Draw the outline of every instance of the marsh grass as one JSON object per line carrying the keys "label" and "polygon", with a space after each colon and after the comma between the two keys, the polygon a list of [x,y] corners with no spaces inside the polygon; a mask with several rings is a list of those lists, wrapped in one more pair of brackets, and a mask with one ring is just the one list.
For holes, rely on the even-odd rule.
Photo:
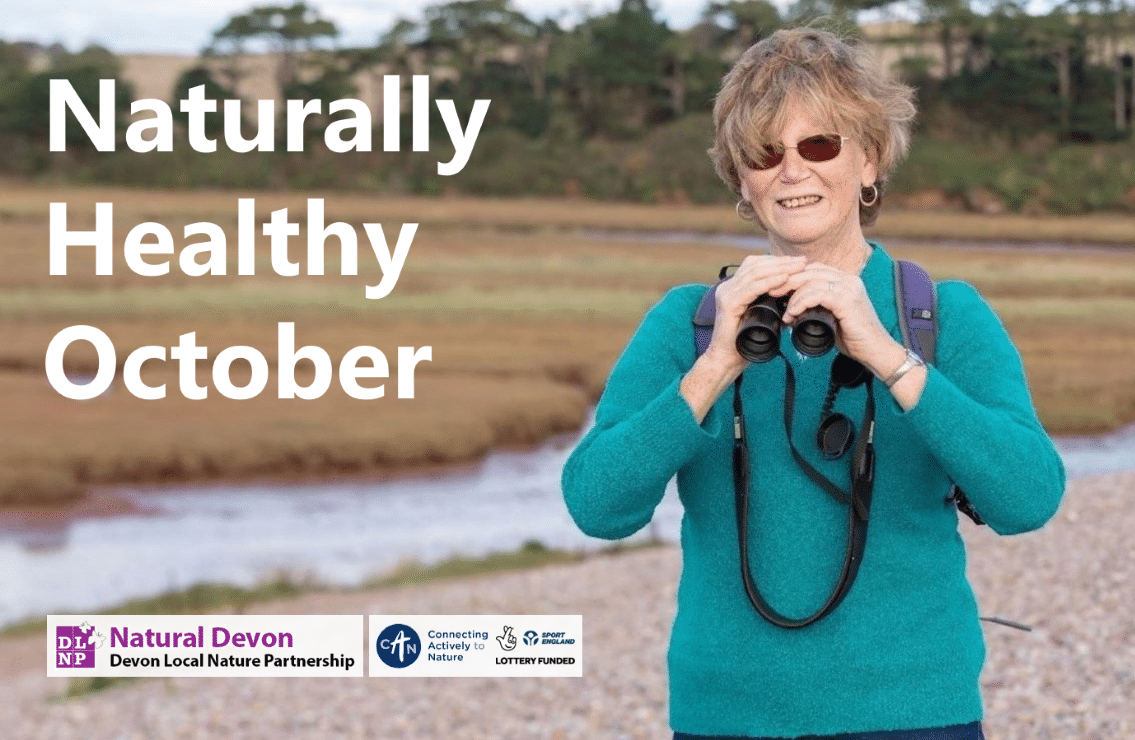
{"label": "marsh grass", "polygon": [[[69,228],[93,228],[95,202],[113,202],[117,235],[143,221],[156,221],[172,228],[203,219],[227,227],[237,224],[237,198],[255,198],[258,224],[273,210],[288,208],[291,220],[304,220],[308,198],[325,198],[326,221],[340,220],[351,224],[417,222],[424,227],[489,228],[535,232],[579,229],[751,234],[751,225],[738,219],[729,205],[657,205],[587,200],[531,198],[415,197],[321,191],[294,193],[267,191],[214,190],[190,191],[111,187],[58,187],[10,185],[0,187],[0,203],[4,204],[2,223],[12,226],[46,222],[49,201],[69,203]],[[873,233],[885,237],[1067,243],[1110,243],[1135,246],[1135,216],[1107,213],[1078,216],[1033,217],[1013,214],[992,217],[978,214],[946,212],[901,212],[884,210]]]}
{"label": "marsh grass", "polygon": [[[249,588],[217,583],[201,583],[182,590],[172,591],[150,597],[129,600],[117,606],[95,612],[104,615],[191,615],[222,611],[240,612],[250,604],[278,599],[284,599],[323,588],[319,584],[280,577]],[[0,631],[0,637],[13,637],[43,632],[46,628],[46,619],[29,619],[3,627]]]}
{"label": "marsh grass", "polygon": [[480,557],[454,556],[433,565],[427,565],[414,561],[403,563],[389,573],[368,581],[361,587],[365,589],[411,586],[442,580],[539,567],[547,565],[579,562],[587,556],[583,553],[548,548],[538,540],[528,540],[518,550],[496,552]]}
{"label": "marsh grass", "polygon": [[421,585],[430,582],[536,568],[550,565],[575,563],[597,555],[606,556],[659,546],[665,543],[657,539],[648,539],[632,543],[618,543],[602,548],[593,554],[549,548],[537,540],[528,540],[514,551],[499,551],[480,557],[454,556],[433,565],[425,565],[413,561],[402,564],[389,573],[366,582],[360,589],[390,588]]}
{"label": "marsh grass", "polygon": [[[358,288],[294,285],[288,286],[242,285],[225,288],[177,288],[82,291],[52,290],[9,290],[0,295],[0,320],[54,319],[77,318],[95,320],[142,316],[149,318],[258,319],[289,321],[316,318],[363,319],[374,309]],[[381,308],[387,321],[393,313],[411,317],[422,313],[438,320],[494,319],[511,316],[519,318],[535,313],[583,319],[604,316],[629,320],[639,315],[659,297],[655,291],[592,288],[544,287],[522,283],[515,286],[479,289],[470,285],[427,293],[390,295]]]}
{"label": "marsh grass", "polygon": [[52,698],[53,701],[67,701],[82,698],[89,695],[106,691],[111,689],[143,680],[143,678],[122,676],[90,676],[69,679],[66,689],[61,695]]}

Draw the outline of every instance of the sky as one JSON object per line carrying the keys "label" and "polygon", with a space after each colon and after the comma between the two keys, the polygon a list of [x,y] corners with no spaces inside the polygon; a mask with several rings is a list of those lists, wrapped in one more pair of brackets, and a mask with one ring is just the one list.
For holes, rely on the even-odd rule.
{"label": "sky", "polygon": [[[196,53],[206,44],[215,29],[231,16],[246,11],[254,6],[275,4],[290,5],[292,0],[73,0],[0,0],[0,37],[7,41],[33,41],[48,44],[58,41],[74,52],[92,42],[105,46],[115,53]],[[340,44],[346,46],[371,44],[399,17],[420,18],[420,11],[433,0],[406,0],[397,3],[386,0],[308,0],[324,17],[334,21],[341,31]],[[531,18],[562,17],[568,24],[585,9],[592,14],[615,8],[618,0],[514,0],[515,5]],[[696,22],[706,0],[655,0],[655,5],[673,28],[685,28]]]}

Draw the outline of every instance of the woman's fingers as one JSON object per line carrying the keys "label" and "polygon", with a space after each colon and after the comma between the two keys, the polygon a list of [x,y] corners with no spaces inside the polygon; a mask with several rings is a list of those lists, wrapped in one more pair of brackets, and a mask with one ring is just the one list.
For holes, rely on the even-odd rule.
{"label": "woman's fingers", "polygon": [[768,255],[753,255],[745,258],[733,276],[719,285],[716,292],[717,318],[707,353],[724,360],[724,364],[730,366],[743,366],[748,363],[736,352],[735,344],[738,325],[747,307],[761,295],[768,292],[772,287],[782,284],[789,276],[802,270],[806,264],[805,258]]}
{"label": "woman's fingers", "polygon": [[788,257],[764,255],[746,257],[734,275],[719,286],[720,306],[736,309],[745,307],[759,296],[776,286],[783,284],[788,277],[803,270],[806,264],[805,257]]}
{"label": "woman's fingers", "polygon": [[798,290],[804,285],[813,281],[826,280],[840,283],[852,276],[837,269],[820,263],[808,263],[804,268],[789,275],[786,281],[775,289],[774,294],[781,295]]}
{"label": "woman's fingers", "polygon": [[733,276],[735,278],[739,277],[743,280],[758,279],[778,274],[786,275],[796,273],[806,268],[807,262],[805,256],[750,255],[744,259]]}
{"label": "woman's fingers", "polygon": [[781,284],[770,290],[770,294],[777,297],[792,293],[785,310],[784,321],[789,324],[802,313],[810,308],[821,306],[829,309],[839,317],[852,307],[865,292],[861,282],[857,276],[850,275],[832,267],[818,263],[810,263],[806,268],[789,276]]}
{"label": "woman's fingers", "polygon": [[843,325],[847,313],[845,309],[846,301],[835,298],[833,294],[827,291],[811,290],[799,290],[793,297],[792,301],[783,314],[782,318],[784,324],[794,324],[802,314],[811,309],[822,308],[830,312]]}

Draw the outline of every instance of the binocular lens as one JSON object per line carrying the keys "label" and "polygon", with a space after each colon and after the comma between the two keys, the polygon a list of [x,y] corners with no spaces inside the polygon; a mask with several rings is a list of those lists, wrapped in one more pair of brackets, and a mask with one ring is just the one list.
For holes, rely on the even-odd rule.
{"label": "binocular lens", "polygon": [[[750,362],[757,363],[765,362],[778,355],[783,313],[791,294],[777,298],[764,294],[751,304],[742,318],[736,338],[736,347],[739,354]],[[834,346],[836,326],[834,316],[825,308],[814,308],[804,312],[796,321],[792,335],[794,347],[801,353],[808,356],[821,356]]]}
{"label": "binocular lens", "polygon": [[758,363],[767,361],[776,355],[779,345],[779,332],[773,331],[765,327],[752,327],[739,331],[736,342],[737,351],[740,355],[750,362]]}
{"label": "binocular lens", "polygon": [[742,319],[736,339],[736,347],[739,354],[750,362],[759,363],[768,361],[778,353],[781,324],[781,311],[774,300],[764,296],[749,307]]}
{"label": "binocular lens", "polygon": [[830,315],[821,315],[819,311],[813,310],[804,313],[797,321],[792,335],[794,347],[803,354],[809,356],[820,356],[829,351],[834,344],[834,329]]}

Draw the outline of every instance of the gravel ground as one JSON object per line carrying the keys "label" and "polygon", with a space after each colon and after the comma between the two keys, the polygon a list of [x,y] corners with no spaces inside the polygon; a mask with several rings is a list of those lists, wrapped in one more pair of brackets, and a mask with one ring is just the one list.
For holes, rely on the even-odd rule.
{"label": "gravel ground", "polygon": [[[667,547],[594,558],[578,564],[397,590],[312,596],[259,606],[260,613],[583,613],[585,634],[585,666],[583,679],[150,679],[66,702],[52,699],[65,691],[66,680],[43,677],[43,637],[0,641],[0,736],[6,739],[259,738],[520,738],[587,739],[668,738],[664,655],[680,561],[676,548]],[[1057,518],[1039,533],[1007,539],[968,525],[962,527],[970,547],[970,572],[984,613],[1033,624],[1031,634],[995,625],[987,626],[988,658],[983,678],[989,740],[1135,739],[1135,547],[1125,535],[1135,532],[1135,472],[1074,481]]]}

